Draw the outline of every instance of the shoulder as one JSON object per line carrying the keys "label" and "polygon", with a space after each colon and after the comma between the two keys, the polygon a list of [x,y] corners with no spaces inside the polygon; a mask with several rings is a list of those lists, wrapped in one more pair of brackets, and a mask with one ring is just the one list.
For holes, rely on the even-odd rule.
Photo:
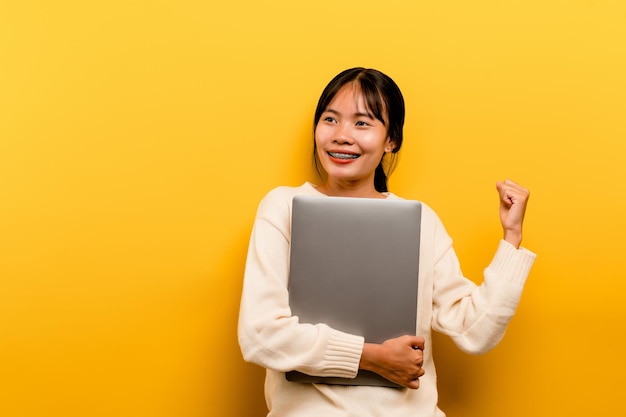
{"label": "shoulder", "polygon": [[[413,200],[419,202],[422,208],[421,210],[422,222],[427,224],[431,224],[435,226],[442,226],[442,222],[437,214],[433,209],[433,208],[423,201],[419,200]],[[406,199],[395,194],[389,192],[388,197],[390,199],[397,199],[406,200]]]}
{"label": "shoulder", "polygon": [[289,186],[279,186],[269,191],[263,198],[259,204],[256,217],[274,222],[278,220],[289,220],[291,215],[291,210],[293,199],[296,195],[315,195],[319,194],[313,185],[307,182],[300,186],[295,187]]}
{"label": "shoulder", "polygon": [[430,206],[425,203],[422,202],[422,218],[423,222],[433,223],[432,224],[437,227],[443,227],[442,221],[441,220],[437,214]]}
{"label": "shoulder", "polygon": [[290,206],[294,197],[298,195],[308,194],[313,195],[319,193],[315,190],[314,186],[307,182],[300,186],[295,187],[289,186],[280,186],[271,190],[264,196],[259,205],[259,208],[270,206],[274,208],[278,208],[286,205]]}

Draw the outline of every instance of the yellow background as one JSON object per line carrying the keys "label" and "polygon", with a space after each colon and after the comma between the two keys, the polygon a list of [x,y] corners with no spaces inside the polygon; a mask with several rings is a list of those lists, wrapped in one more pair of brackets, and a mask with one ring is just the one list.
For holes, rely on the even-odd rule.
{"label": "yellow background", "polygon": [[236,321],[247,240],[258,201],[270,188],[314,180],[310,162],[312,113],[322,87],[340,70],[354,66],[375,67],[391,75],[400,85],[407,101],[406,143],[391,182],[391,190],[404,197],[424,200],[439,213],[453,238],[466,275],[479,282],[500,236],[494,181],[509,177],[532,189],[524,244],[539,255],[517,313],[503,342],[489,354],[475,358],[458,352],[446,338],[438,337],[434,348],[440,376],[441,406],[450,416],[481,417],[623,415],[625,303],[624,236],[626,229],[626,4],[623,0],[333,1],[70,1],[0,0],[0,416],[39,416],[263,416],[265,411],[262,395],[263,370],[242,361],[236,339]]}

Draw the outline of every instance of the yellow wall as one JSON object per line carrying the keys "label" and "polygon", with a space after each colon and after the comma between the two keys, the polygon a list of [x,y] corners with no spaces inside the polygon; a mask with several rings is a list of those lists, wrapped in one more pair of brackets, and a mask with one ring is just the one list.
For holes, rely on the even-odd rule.
{"label": "yellow wall", "polygon": [[457,351],[446,338],[436,338],[435,356],[440,370],[441,404],[450,416],[481,417],[622,415],[626,409],[623,400],[625,306],[624,235],[626,231],[626,4],[623,0],[333,1],[139,1],[0,0],[0,416],[262,416],[262,370],[241,360],[236,340],[236,319],[247,240],[257,203],[271,187],[313,179],[309,162],[311,117],[317,97],[328,80],[340,70],[357,65],[377,67],[392,76],[404,90],[408,108],[405,147],[390,185],[397,194],[426,201],[438,211],[453,237],[466,274],[478,281],[500,237],[494,181],[510,176],[532,189],[524,244],[540,254],[517,315],[501,345],[485,356],[471,358]]}

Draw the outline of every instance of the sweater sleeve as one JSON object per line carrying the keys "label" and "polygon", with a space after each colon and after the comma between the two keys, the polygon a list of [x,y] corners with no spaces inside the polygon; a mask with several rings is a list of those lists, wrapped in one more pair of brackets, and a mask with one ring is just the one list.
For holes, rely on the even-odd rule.
{"label": "sweater sleeve", "polygon": [[290,314],[288,288],[291,196],[282,195],[279,191],[269,193],[260,204],[251,235],[245,270],[238,329],[239,343],[245,360],[253,362],[267,368],[283,372],[295,370],[312,375],[351,378],[356,376],[364,342],[362,337],[348,334],[335,330],[323,324],[316,325],[300,323],[297,317]]}
{"label": "sweater sleeve", "polygon": [[461,350],[473,354],[481,354],[495,347],[503,337],[507,326],[518,306],[524,285],[536,255],[524,248],[517,249],[502,239],[489,266],[484,271],[484,281],[478,286],[463,276],[458,259],[452,247],[452,241],[445,231],[440,221],[436,218],[434,279],[433,284],[433,329],[450,336]]}

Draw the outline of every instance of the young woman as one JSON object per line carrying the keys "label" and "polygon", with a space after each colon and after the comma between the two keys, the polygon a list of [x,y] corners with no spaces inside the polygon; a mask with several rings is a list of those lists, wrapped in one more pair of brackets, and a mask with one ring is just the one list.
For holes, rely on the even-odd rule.
{"label": "young woman", "polygon": [[[271,191],[260,203],[252,232],[246,266],[239,321],[239,341],[244,358],[267,368],[265,391],[270,417],[399,416],[433,417],[445,415],[437,408],[436,376],[431,347],[431,329],[449,335],[462,350],[471,353],[484,353],[498,343],[517,307],[524,283],[535,258],[533,253],[520,247],[523,221],[529,192],[510,180],[496,183],[500,204],[500,216],[504,235],[480,286],[463,277],[450,239],[437,215],[425,204],[422,211],[421,245],[416,335],[407,335],[378,344],[365,343],[362,337],[341,332],[324,324],[304,324],[291,314],[288,299],[288,285],[291,203],[297,194],[396,199],[401,198],[387,191],[387,177],[403,139],[404,101],[400,90],[391,78],[374,69],[354,68],[339,73],[327,86],[320,97],[314,118],[314,160],[322,181],[316,186],[308,182],[299,187],[280,187]],[[353,378],[360,368],[373,371],[406,388],[306,384],[286,381],[285,372],[295,370],[313,375]]]}

